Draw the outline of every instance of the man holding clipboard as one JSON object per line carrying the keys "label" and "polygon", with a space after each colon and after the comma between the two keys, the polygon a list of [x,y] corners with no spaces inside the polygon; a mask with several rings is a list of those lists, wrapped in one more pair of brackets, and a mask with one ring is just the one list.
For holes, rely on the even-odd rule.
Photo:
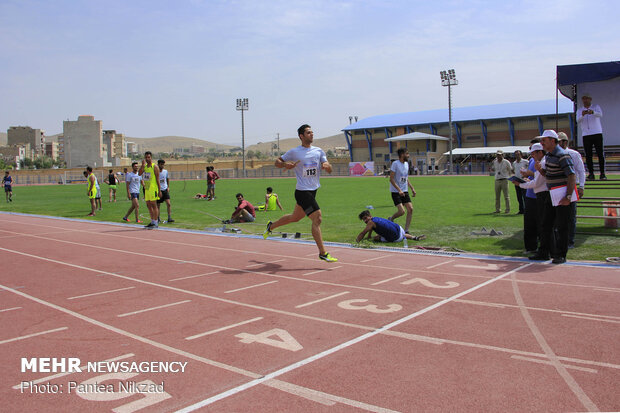
{"label": "man holding clipboard", "polygon": [[[545,130],[542,135],[542,145],[547,153],[545,159],[545,169],[537,165],[539,172],[544,175],[550,192],[550,196],[544,209],[543,224],[541,236],[541,247],[539,253],[529,258],[543,260],[548,259],[548,253],[551,252],[553,265],[565,263],[568,249],[568,234],[570,222],[571,202],[576,202],[578,198],[576,187],[576,178],[572,160],[569,153],[564,150],[558,143],[558,134],[553,130]],[[557,228],[556,251],[550,251],[554,228]]]}

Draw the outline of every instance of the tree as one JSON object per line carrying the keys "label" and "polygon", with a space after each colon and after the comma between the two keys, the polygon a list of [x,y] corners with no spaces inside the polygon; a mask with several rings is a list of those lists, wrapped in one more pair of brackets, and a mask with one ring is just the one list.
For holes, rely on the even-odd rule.
{"label": "tree", "polygon": [[327,157],[334,157],[334,154],[332,150],[330,149],[329,149],[326,154]]}

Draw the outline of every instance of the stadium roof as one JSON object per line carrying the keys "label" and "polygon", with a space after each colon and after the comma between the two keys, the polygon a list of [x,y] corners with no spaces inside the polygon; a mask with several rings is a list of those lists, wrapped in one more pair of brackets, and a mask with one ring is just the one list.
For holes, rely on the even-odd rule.
{"label": "stadium roof", "polygon": [[449,141],[449,138],[436,135],[419,132],[414,132],[385,139],[386,142],[401,141],[427,140],[428,139],[434,140]]}
{"label": "stadium roof", "polygon": [[[468,155],[482,155],[495,154],[498,150],[502,150],[505,154],[513,154],[516,150],[520,150],[523,153],[529,153],[529,146],[500,146],[498,147],[483,147],[461,148],[454,148],[452,152],[453,156]],[[451,152],[446,152],[442,155],[449,155]]]}
{"label": "stadium roof", "polygon": [[[456,122],[536,116],[552,115],[556,114],[556,101],[555,99],[540,101],[511,103],[457,108],[453,108],[452,121]],[[425,111],[389,114],[373,116],[365,118],[342,129],[344,131],[413,125],[420,125],[448,122],[448,109],[438,109]],[[561,114],[573,112],[573,103],[566,99],[560,99],[558,103],[558,110]]]}

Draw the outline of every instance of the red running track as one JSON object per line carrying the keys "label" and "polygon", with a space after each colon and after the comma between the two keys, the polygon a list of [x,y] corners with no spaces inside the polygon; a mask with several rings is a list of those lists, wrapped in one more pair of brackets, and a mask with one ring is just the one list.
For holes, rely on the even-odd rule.
{"label": "red running track", "polygon": [[[0,224],[0,362],[3,367],[0,393],[3,411],[118,411],[308,412],[319,411],[620,411],[620,269],[610,266],[554,265],[456,256],[409,254],[389,251],[332,247],[330,252],[340,260],[331,264],[318,260],[315,244],[164,230],[149,231],[132,226],[3,214]],[[36,371],[21,362],[39,358],[77,358],[82,372]],[[122,361],[128,366],[144,366],[146,362],[168,363],[178,371],[131,370],[123,372],[89,369],[87,362]]]}

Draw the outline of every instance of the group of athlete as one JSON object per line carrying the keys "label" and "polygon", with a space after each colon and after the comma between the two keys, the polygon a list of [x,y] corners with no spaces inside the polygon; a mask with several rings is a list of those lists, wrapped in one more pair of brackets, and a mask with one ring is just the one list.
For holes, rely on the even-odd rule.
{"label": "group of athlete", "polygon": [[[326,251],[321,232],[322,212],[316,200],[316,194],[320,184],[320,175],[322,170],[332,173],[332,165],[328,162],[325,152],[319,147],[312,146],[314,134],[310,126],[305,124],[298,128],[298,136],[301,144],[282,155],[274,162],[277,168],[295,169],[296,181],[295,197],[296,204],[292,213],[284,215],[274,222],[268,221],[263,237],[266,239],[276,228],[299,221],[306,215],[311,221],[311,233],[319,251],[319,259],[329,262],[339,261]],[[405,239],[418,240],[425,239],[424,235],[414,236],[409,233],[413,208],[409,190],[414,198],[416,193],[408,178],[409,172],[409,152],[405,149],[399,149],[397,153],[399,158],[392,163],[390,171],[390,191],[397,210],[392,216],[386,219],[372,216],[369,210],[362,211],[358,217],[367,225],[355,240],[359,242],[366,236],[370,239],[374,231],[377,235],[371,239],[380,242],[399,242]],[[160,159],[156,165],[152,162],[152,152],[146,152],[139,170],[137,161],[132,163],[132,171],[125,174],[128,198],[133,202],[122,220],[127,221],[130,214],[135,211],[136,222],[140,222],[138,212],[139,191],[142,184],[145,199],[151,220],[146,229],[158,228],[159,218],[159,204],[166,202],[168,210],[168,222],[174,222],[170,215],[169,183],[164,161]],[[255,218],[255,209],[239,192],[236,196],[238,204],[230,219],[225,222],[253,222]],[[88,194],[91,199],[92,210],[90,215],[94,215],[95,201],[98,190],[96,178],[91,167],[87,168],[89,184]],[[207,167],[207,200],[215,199],[215,180],[220,178],[211,167]],[[276,206],[282,209],[277,194],[269,187],[265,196],[264,210],[274,210]],[[110,199],[112,199],[112,186],[116,184],[117,179],[111,170],[106,182],[111,186]],[[406,221],[404,229],[393,221],[406,213]]]}
{"label": "group of athlete", "polygon": [[[158,228],[160,221],[160,204],[165,203],[167,208],[168,218],[166,222],[172,223],[170,197],[168,172],[165,168],[165,161],[161,159],[157,161],[157,166],[153,163],[151,151],[146,151],[140,167],[136,161],[132,162],[130,173],[125,167],[125,179],[127,195],[127,199],[131,201],[131,206],[123,217],[123,221],[129,222],[129,217],[134,211],[136,223],[142,223],[139,214],[139,203],[141,188],[149,213],[150,221],[144,228],[151,229]],[[101,211],[101,191],[96,177],[89,165],[84,173],[88,183],[87,195],[91,204],[91,211],[87,216],[94,216],[97,209]],[[109,202],[116,202],[116,191],[119,180],[111,168],[108,175],[103,181],[109,185]]]}
{"label": "group of athlete", "polygon": [[[313,131],[309,125],[305,124],[298,128],[298,136],[301,141],[301,145],[288,151],[276,160],[275,166],[279,168],[294,169],[297,181],[295,193],[296,204],[292,213],[283,216],[274,222],[269,221],[263,236],[265,240],[274,229],[300,220],[306,215],[312,222],[312,235],[319,250],[319,258],[328,262],[334,262],[339,261],[325,250],[321,229],[322,216],[320,208],[316,200],[316,194],[320,185],[319,181],[321,170],[331,173],[332,167],[322,149],[312,146],[313,140]],[[409,187],[414,197],[416,193],[408,178],[409,168],[408,158],[410,153],[405,149],[398,149],[399,159],[393,162],[390,172],[390,189],[393,201],[397,209],[396,213],[387,219],[372,216],[369,210],[364,211],[358,216],[367,225],[355,240],[359,243],[366,235],[370,238],[373,230],[377,235],[372,239],[383,242],[399,242],[405,239],[419,240],[424,239],[425,235],[415,236],[408,233],[413,209],[411,199],[409,195]],[[405,229],[395,223],[394,220],[407,213]]]}

